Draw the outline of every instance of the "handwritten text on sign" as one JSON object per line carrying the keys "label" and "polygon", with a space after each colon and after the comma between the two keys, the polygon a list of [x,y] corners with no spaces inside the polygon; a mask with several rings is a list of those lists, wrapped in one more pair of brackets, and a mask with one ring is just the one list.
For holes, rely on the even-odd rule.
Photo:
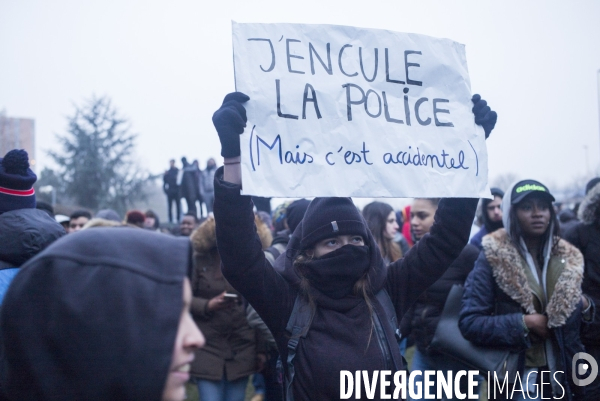
{"label": "handwritten text on sign", "polygon": [[329,25],[270,24],[233,24],[233,36],[236,89],[249,95],[251,100],[247,104],[248,124],[242,138],[242,178],[244,194],[281,197],[324,196],[387,197],[429,197],[450,196],[480,197],[490,193],[487,187],[487,158],[483,130],[474,124],[469,79],[463,45],[449,40],[388,31]]}

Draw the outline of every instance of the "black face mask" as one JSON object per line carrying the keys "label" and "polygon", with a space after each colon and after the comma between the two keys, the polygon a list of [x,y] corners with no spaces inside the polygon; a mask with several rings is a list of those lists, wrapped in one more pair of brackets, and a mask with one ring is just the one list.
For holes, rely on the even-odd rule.
{"label": "black face mask", "polygon": [[325,295],[335,299],[339,299],[344,297],[352,292],[354,284],[367,272],[370,266],[370,255],[368,246],[346,245],[338,249],[310,262],[306,266],[307,271],[306,275],[309,280],[311,285]]}

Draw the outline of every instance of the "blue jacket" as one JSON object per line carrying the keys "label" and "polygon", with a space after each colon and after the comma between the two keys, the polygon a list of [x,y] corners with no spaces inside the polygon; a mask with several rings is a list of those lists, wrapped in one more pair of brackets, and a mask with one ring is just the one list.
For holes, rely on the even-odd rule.
{"label": "blue jacket", "polygon": [[[525,332],[523,325],[523,315],[542,312],[534,299],[535,295],[528,283],[521,257],[510,241],[503,228],[483,238],[483,248],[473,270],[467,278],[459,322],[460,329],[465,338],[479,345],[509,349],[522,354],[520,370],[521,376],[525,369],[525,353],[533,344],[534,334]],[[579,335],[582,319],[581,286],[583,267],[583,259],[579,251],[564,240],[560,240],[552,251],[549,267],[558,269],[560,273],[553,288],[548,290],[550,298],[543,312],[547,315],[555,357],[555,363],[548,362],[550,371],[561,371],[565,373],[557,376],[567,395],[564,400],[572,400],[582,389],[573,384],[571,375],[572,359],[575,354],[584,350]],[[556,396],[561,396],[560,387],[554,388]]]}
{"label": "blue jacket", "polygon": [[484,236],[488,234],[487,228],[483,225],[478,232],[472,237],[469,243],[470,244],[476,247],[480,250],[482,250],[483,249],[482,244],[482,240]]}

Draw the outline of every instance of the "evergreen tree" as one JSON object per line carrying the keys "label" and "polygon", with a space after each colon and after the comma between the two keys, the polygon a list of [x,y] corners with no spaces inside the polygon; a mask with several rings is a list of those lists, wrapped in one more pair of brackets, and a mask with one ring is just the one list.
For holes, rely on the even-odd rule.
{"label": "evergreen tree", "polygon": [[[133,159],[136,134],[131,133],[127,120],[121,117],[108,98],[99,98],[94,97],[81,107],[76,107],[75,114],[68,118],[68,129],[65,135],[56,135],[63,151],[48,153],[60,167],[58,173],[64,184],[64,194],[80,206],[92,209],[111,208],[123,214],[134,202],[146,199],[145,185],[151,178],[147,172],[141,170]],[[47,170],[46,175],[53,172]]]}

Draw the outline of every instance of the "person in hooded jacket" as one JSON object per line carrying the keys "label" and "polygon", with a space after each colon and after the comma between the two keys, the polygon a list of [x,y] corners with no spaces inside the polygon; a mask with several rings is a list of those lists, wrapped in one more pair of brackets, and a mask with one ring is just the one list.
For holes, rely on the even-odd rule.
{"label": "person in hooded jacket", "polygon": [[[518,370],[522,380],[523,392],[516,392],[513,399],[541,399],[553,396],[565,400],[578,400],[582,394],[582,387],[575,386],[572,380],[571,362],[575,354],[584,350],[578,333],[583,320],[589,320],[592,304],[588,298],[582,295],[583,258],[579,250],[557,236],[558,224],[552,203],[555,199],[542,183],[531,179],[514,183],[504,197],[502,204],[504,227],[484,237],[483,248],[473,270],[467,278],[459,321],[459,327],[465,338],[479,345],[508,349],[519,354]],[[498,399],[511,399],[512,395],[494,388],[494,393],[487,396]],[[516,376],[508,377],[509,389],[521,386]],[[543,376],[540,372],[552,372]]]}
{"label": "person in hooded jacket", "polygon": [[0,304],[2,303],[4,295],[22,265],[53,242],[66,234],[65,229],[44,210],[36,209],[36,199],[33,187],[37,177],[29,167],[27,151],[14,149],[8,152],[5,157],[0,159]]}
{"label": "person in hooded jacket", "polygon": [[[256,233],[251,197],[241,195],[240,140],[246,121],[243,103],[250,99],[245,95],[237,92],[226,96],[221,107],[212,117],[221,142],[224,169],[220,169],[215,177],[215,211],[217,243],[222,262],[223,275],[253,306],[272,332],[280,351],[285,375],[288,379],[286,397],[298,400],[334,400],[340,397],[340,371],[403,370],[405,366],[395,336],[397,325],[387,312],[385,303],[393,306],[396,316],[402,316],[419,295],[441,275],[457,256],[468,240],[469,229],[474,216],[477,200],[453,198],[441,200],[433,229],[404,258],[386,266],[377,245],[362,216],[350,198],[316,198],[310,203],[302,221],[292,235],[286,253],[277,259],[281,272],[276,271],[266,259]],[[312,321],[303,333],[285,331],[293,309],[302,298],[311,311]],[[487,136],[495,124],[496,115],[478,95],[473,98],[476,122],[482,124]],[[288,363],[288,343],[292,337],[298,340],[294,359]],[[295,373],[290,383],[292,368]],[[375,398],[381,394],[377,388]]]}
{"label": "person in hooded jacket", "polygon": [[483,222],[483,224],[479,231],[471,238],[470,243],[475,246],[481,251],[482,249],[482,240],[484,236],[497,230],[498,229],[503,227],[501,204],[504,193],[500,188],[491,188],[492,199],[481,199],[481,215]]}
{"label": "person in hooded jacket", "polygon": [[192,299],[189,278],[191,267],[189,240],[133,228],[118,227],[86,229],[57,241],[24,265],[7,292],[0,314],[1,359],[0,364],[0,389],[5,400],[87,400],[141,400],[183,401],[194,351],[205,343],[189,312]]}
{"label": "person in hooded jacket", "polygon": [[[441,353],[428,349],[434,336],[447,299],[450,291],[455,284],[462,285],[473,268],[480,251],[474,245],[468,244],[462,250],[459,255],[439,279],[428,288],[418,299],[401,321],[401,331],[403,337],[411,336],[416,346],[412,360],[411,371],[417,370],[421,371],[432,370],[455,373],[462,370],[469,370],[469,367]],[[413,201],[411,208],[411,222],[414,240],[418,243],[433,227],[434,219],[440,200],[418,198]],[[460,381],[461,393],[466,394],[468,387],[466,377]],[[424,377],[419,375],[415,381],[415,386],[424,385]],[[449,400],[454,399],[444,396],[441,400]],[[435,385],[431,392],[435,393]]]}
{"label": "person in hooded jacket", "polygon": [[[190,238],[194,249],[194,266],[192,282],[193,300],[191,309],[196,323],[207,338],[207,346],[196,351],[196,359],[192,365],[191,374],[197,379],[200,398],[204,401],[243,401],[249,376],[257,370],[257,336],[255,330],[249,326],[241,296],[224,278],[220,268],[221,260],[217,249],[214,217],[210,216],[192,234]],[[266,248],[272,239],[270,230],[257,216],[255,220],[262,246]]]}
{"label": "person in hooded jacket", "polygon": [[[579,208],[579,216],[580,222],[565,233],[564,238],[579,249],[583,254],[585,266],[582,288],[584,294],[592,299],[596,307],[593,323],[583,326],[581,334],[582,340],[587,352],[600,363],[600,316],[598,316],[598,305],[600,305],[600,178],[595,178],[586,185],[586,195]],[[586,387],[586,401],[595,401],[600,399],[600,377],[596,377],[595,381]]]}

